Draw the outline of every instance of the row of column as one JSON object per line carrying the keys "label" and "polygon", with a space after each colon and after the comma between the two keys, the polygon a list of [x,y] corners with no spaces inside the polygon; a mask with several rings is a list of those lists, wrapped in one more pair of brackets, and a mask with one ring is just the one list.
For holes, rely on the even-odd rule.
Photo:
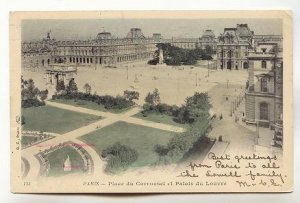
{"label": "row of column", "polygon": [[112,56],[104,57],[71,57],[65,58],[67,57],[61,58],[55,58],[54,62],[57,63],[61,63],[61,62],[65,63],[80,64],[99,64],[118,63],[130,61],[135,61],[137,60],[149,58],[151,55],[152,54],[148,52],[146,53],[139,54],[137,55],[129,55],[116,57],[115,60]]}

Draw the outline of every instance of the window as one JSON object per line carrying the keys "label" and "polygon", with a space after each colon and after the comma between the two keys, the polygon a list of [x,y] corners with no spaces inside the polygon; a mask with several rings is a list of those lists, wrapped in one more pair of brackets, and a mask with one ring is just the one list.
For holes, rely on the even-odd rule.
{"label": "window", "polygon": [[231,51],[228,51],[227,53],[227,57],[230,58],[231,58]]}
{"label": "window", "polygon": [[261,78],[261,92],[268,92],[268,89],[267,78]]}
{"label": "window", "polygon": [[264,69],[268,68],[267,67],[267,65],[266,61],[262,61],[261,63],[261,67]]}
{"label": "window", "polygon": [[260,102],[260,120],[269,120],[268,105],[266,102],[262,102],[261,104]]}

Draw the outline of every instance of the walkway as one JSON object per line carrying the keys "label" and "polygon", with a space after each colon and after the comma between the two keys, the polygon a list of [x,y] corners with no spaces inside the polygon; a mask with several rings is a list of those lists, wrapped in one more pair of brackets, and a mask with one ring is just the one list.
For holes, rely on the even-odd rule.
{"label": "walkway", "polygon": [[79,107],[54,102],[46,101],[47,105],[59,108],[82,113],[106,117],[103,119],[88,125],[79,128],[58,136],[54,138],[41,143],[37,145],[34,145],[23,150],[22,151],[22,156],[29,162],[30,166],[30,170],[26,178],[34,178],[38,177],[39,173],[39,163],[35,155],[41,151],[57,145],[68,141],[72,141],[78,144],[82,144],[82,146],[91,156],[93,160],[94,166],[94,171],[102,171],[104,164],[97,153],[93,148],[78,140],[77,138],[115,123],[121,121],[133,124],[140,125],[157,129],[174,132],[183,132],[186,130],[180,127],[159,123],[154,122],[132,117],[134,115],[140,112],[142,110],[138,107],[135,107],[123,113],[116,114],[108,112],[105,112]]}

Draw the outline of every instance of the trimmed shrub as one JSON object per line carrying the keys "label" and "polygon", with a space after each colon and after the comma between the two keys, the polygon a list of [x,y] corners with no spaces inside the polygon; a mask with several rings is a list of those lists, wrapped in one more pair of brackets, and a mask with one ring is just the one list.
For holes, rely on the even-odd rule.
{"label": "trimmed shrub", "polygon": [[25,100],[22,100],[21,103],[22,108],[28,108],[33,107],[44,106],[45,104],[45,102],[43,101],[41,101],[37,99],[29,99]]}
{"label": "trimmed shrub", "polygon": [[114,145],[110,146],[102,151],[101,155],[102,157],[107,159],[106,172],[115,173],[120,171],[125,170],[133,163],[137,160],[138,156],[138,155],[137,151],[128,146],[120,144],[121,143],[117,142]]}

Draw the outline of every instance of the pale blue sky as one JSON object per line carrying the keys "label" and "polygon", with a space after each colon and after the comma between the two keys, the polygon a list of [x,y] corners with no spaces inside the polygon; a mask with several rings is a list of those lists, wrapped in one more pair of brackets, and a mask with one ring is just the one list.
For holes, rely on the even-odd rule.
{"label": "pale blue sky", "polygon": [[85,20],[79,19],[81,20],[24,20],[22,24],[22,39],[27,41],[30,40],[37,40],[42,38],[48,30],[52,29],[52,36],[59,40],[82,39],[80,40],[88,39],[92,39],[96,37],[97,33],[104,30],[112,33],[113,36],[118,37],[125,37],[131,27],[138,27],[142,29],[142,31],[146,37],[151,37],[153,33],[162,33],[163,37],[167,38],[176,37],[200,37],[205,29],[214,29],[216,37],[222,32],[225,27],[236,27],[236,24],[242,24],[247,23],[251,30],[252,30],[257,34],[282,34],[282,21],[279,19],[206,19],[93,19]]}

